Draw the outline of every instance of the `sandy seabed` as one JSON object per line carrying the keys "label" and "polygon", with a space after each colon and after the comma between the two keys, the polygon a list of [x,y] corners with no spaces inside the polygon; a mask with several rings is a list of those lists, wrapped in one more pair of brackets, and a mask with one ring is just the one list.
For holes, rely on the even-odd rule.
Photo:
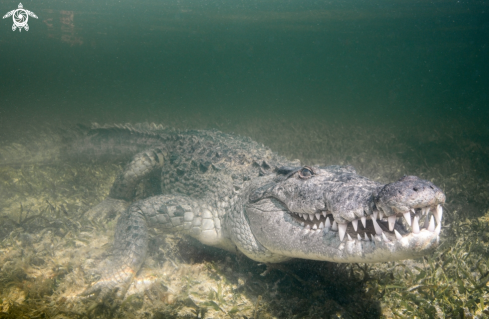
{"label": "sandy seabed", "polygon": [[[360,174],[380,182],[394,181],[404,175],[415,175],[432,181],[444,190],[447,196],[440,248],[432,255],[417,260],[375,264],[343,264],[298,260],[274,266],[261,265],[246,258],[204,246],[188,238],[157,233],[152,234],[149,256],[122,303],[115,307],[96,304],[93,299],[78,297],[80,293],[100,276],[100,271],[110,253],[116,219],[89,219],[84,213],[105,198],[123,163],[64,162],[57,160],[62,134],[55,125],[32,128],[24,134],[14,134],[16,138],[3,139],[0,147],[0,318],[414,318],[444,318],[485,317],[489,315],[489,181],[488,176],[489,142],[462,123],[430,130],[413,127],[400,129],[345,125],[314,120],[263,119],[240,122],[200,123],[201,128],[214,128],[249,136],[283,155],[310,164],[352,164]],[[141,197],[145,197],[145,184],[138,191]],[[191,128],[199,119],[185,123]],[[163,125],[174,126],[175,120]]]}

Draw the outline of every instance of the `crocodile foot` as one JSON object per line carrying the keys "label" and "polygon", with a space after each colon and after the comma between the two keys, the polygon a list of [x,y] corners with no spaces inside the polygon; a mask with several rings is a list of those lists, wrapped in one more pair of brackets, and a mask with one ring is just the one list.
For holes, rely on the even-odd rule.
{"label": "crocodile foot", "polygon": [[135,271],[129,267],[125,267],[117,270],[118,271],[106,272],[102,277],[102,278],[95,282],[88,288],[86,290],[79,294],[79,296],[86,296],[88,297],[95,296],[95,303],[96,305],[104,303],[109,304],[109,306],[116,306],[124,297],[135,275]]}

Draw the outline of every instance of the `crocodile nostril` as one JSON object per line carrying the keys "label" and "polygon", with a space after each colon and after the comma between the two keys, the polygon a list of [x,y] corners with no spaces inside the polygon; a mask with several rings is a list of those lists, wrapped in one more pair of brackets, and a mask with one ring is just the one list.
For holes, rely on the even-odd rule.
{"label": "crocodile nostril", "polygon": [[413,190],[417,192],[419,188],[415,187],[413,187]]}

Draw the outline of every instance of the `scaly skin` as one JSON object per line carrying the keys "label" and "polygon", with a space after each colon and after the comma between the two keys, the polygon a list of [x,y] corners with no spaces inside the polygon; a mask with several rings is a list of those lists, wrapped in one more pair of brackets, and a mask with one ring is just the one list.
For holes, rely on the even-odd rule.
{"label": "scaly skin", "polygon": [[[442,215],[441,205],[446,201],[442,191],[430,182],[412,176],[404,177],[393,183],[383,185],[358,175],[352,166],[301,166],[298,161],[289,161],[251,140],[214,131],[198,131],[178,132],[163,130],[153,131],[125,126],[111,127],[96,126],[88,138],[96,140],[101,137],[112,139],[111,134],[127,134],[129,145],[134,138],[140,144],[152,146],[145,151],[136,154],[115,182],[107,199],[92,209],[90,215],[121,213],[116,229],[112,264],[103,270],[102,278],[85,291],[83,295],[97,294],[100,302],[112,294],[121,299],[146,257],[149,227],[155,227],[192,236],[205,244],[235,252],[239,251],[255,261],[274,263],[296,258],[344,262],[383,262],[418,257],[429,253],[438,246]],[[140,200],[125,208],[133,200],[136,187],[142,180],[149,178],[154,174],[161,174],[161,195]],[[97,145],[109,145],[118,150],[124,149],[112,143],[97,143]]]}

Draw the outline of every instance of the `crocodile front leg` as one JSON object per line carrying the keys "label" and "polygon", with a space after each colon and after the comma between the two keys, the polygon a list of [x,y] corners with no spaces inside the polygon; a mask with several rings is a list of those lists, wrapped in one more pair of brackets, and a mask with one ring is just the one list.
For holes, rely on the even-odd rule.
{"label": "crocodile front leg", "polygon": [[102,272],[103,277],[80,295],[90,295],[98,292],[98,302],[102,302],[112,295],[117,299],[122,298],[145,259],[148,247],[148,227],[160,228],[168,232],[180,232],[191,236],[206,244],[230,250],[235,250],[234,245],[228,239],[223,236],[223,231],[217,211],[207,204],[182,195],[159,195],[134,203],[122,214],[117,223],[113,249],[113,255],[109,264]]}
{"label": "crocodile front leg", "polygon": [[113,249],[113,255],[110,262],[102,272],[102,277],[89,288],[81,294],[83,296],[90,295],[98,292],[97,302],[101,302],[105,300],[110,296],[115,294],[115,299],[119,299],[123,297],[138,270],[139,270],[146,257],[148,245],[148,224],[140,206],[136,203],[128,208],[120,217],[117,223],[115,234]]}

